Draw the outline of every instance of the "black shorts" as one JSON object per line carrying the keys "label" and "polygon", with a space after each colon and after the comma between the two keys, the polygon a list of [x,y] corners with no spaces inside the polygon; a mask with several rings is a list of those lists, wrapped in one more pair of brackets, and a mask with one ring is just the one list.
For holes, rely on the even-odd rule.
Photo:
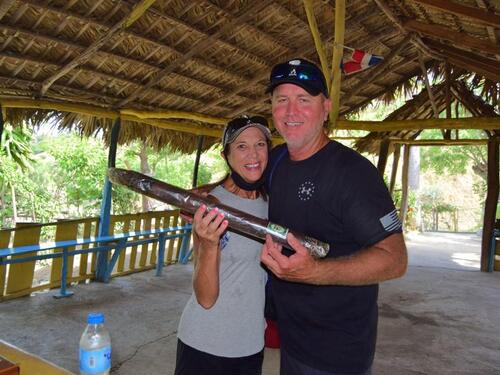
{"label": "black shorts", "polygon": [[291,356],[282,348],[280,352],[280,375],[350,375],[371,375],[372,371],[371,366],[367,370],[360,373],[354,373],[350,372],[349,374],[346,373],[332,372],[315,369],[297,360]]}
{"label": "black shorts", "polygon": [[263,350],[253,355],[242,357],[231,358],[212,355],[198,350],[191,347],[178,340],[176,359],[176,364],[175,375],[261,375],[263,359],[264,354]]}

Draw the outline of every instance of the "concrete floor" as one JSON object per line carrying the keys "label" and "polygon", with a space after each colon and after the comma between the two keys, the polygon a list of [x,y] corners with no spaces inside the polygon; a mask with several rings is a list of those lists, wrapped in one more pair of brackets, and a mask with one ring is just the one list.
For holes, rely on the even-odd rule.
{"label": "concrete floor", "polygon": [[[453,374],[500,374],[500,272],[489,274],[478,272],[480,237],[473,234],[426,233],[422,235],[412,234],[407,236],[411,266],[403,278],[383,283],[380,290],[380,315],[377,352],[374,367],[374,375]],[[0,303],[0,338],[76,373],[78,369],[77,354],[79,337],[84,328],[87,312],[100,311],[105,313],[107,326],[112,334],[113,356],[112,375],[172,375],[175,362],[176,330],[181,311],[191,292],[191,266],[176,265],[165,268],[163,277],[155,277],[153,271],[113,279],[110,284],[93,283],[70,288],[76,293],[73,297],[59,300],[52,298],[54,291],[39,293],[34,296]],[[263,375],[279,374],[279,350],[267,350]]]}

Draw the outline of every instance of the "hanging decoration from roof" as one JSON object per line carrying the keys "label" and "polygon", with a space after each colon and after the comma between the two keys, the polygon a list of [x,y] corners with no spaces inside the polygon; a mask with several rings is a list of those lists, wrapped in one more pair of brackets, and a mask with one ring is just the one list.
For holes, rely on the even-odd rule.
{"label": "hanging decoration from roof", "polygon": [[341,67],[342,71],[345,75],[348,75],[360,72],[365,70],[376,65],[382,61],[383,57],[378,55],[374,55],[358,49],[352,49],[345,46],[343,47],[352,50],[351,54],[349,56],[342,59]]}

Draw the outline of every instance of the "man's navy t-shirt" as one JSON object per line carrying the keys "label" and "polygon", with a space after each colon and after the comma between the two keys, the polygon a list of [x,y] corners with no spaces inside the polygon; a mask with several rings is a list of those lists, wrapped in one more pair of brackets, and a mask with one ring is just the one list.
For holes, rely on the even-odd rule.
{"label": "man's navy t-shirt", "polygon": [[[391,198],[378,170],[366,159],[354,151],[333,140],[308,159],[301,161],[292,161],[284,151],[284,146],[279,146],[272,151],[270,162],[272,173],[270,183],[269,220],[273,222],[328,243],[331,248],[328,257],[348,256],[383,239],[393,233],[401,232],[401,225]],[[317,286],[283,281],[273,276],[271,283],[273,297],[276,303],[282,350],[306,365],[325,371],[347,373],[358,373],[367,369],[372,363],[375,349],[378,313],[377,303],[378,285],[358,286]]]}

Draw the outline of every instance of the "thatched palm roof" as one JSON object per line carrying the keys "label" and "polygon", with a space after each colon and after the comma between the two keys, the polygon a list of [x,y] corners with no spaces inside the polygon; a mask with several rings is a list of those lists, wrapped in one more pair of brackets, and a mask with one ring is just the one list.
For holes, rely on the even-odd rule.
{"label": "thatched palm roof", "polygon": [[[83,134],[91,134],[102,129],[107,135],[116,112],[132,109],[132,115],[124,115],[121,142],[139,138],[158,148],[170,141],[182,150],[193,150],[198,127],[205,129],[203,134],[211,135],[205,147],[214,142],[225,118],[246,112],[270,116],[269,96],[264,93],[271,66],[295,56],[319,61],[304,4],[310,3],[327,57],[332,56],[334,35],[335,1],[306,0],[258,1],[243,0],[221,1],[202,0],[192,1],[168,0],[3,0],[0,4],[0,101],[7,110],[7,119],[32,116],[34,107],[28,112],[10,99],[43,100],[42,114],[59,116],[61,126],[79,128]],[[473,84],[485,86],[484,97],[498,110],[500,71],[500,47],[497,39],[500,26],[500,2],[495,0],[351,0],[346,2],[345,46],[384,56],[385,60],[377,67],[342,78],[339,115],[343,116],[355,112],[377,98],[391,98],[398,89],[412,87],[412,79],[423,74],[421,65],[442,72],[447,62],[454,78],[477,76]],[[160,111],[162,119],[149,121],[155,126],[148,125],[137,116],[137,111]],[[89,110],[72,114],[71,107],[88,105]],[[66,105],[47,108],[46,102]],[[95,107],[103,111],[96,114]]]}

